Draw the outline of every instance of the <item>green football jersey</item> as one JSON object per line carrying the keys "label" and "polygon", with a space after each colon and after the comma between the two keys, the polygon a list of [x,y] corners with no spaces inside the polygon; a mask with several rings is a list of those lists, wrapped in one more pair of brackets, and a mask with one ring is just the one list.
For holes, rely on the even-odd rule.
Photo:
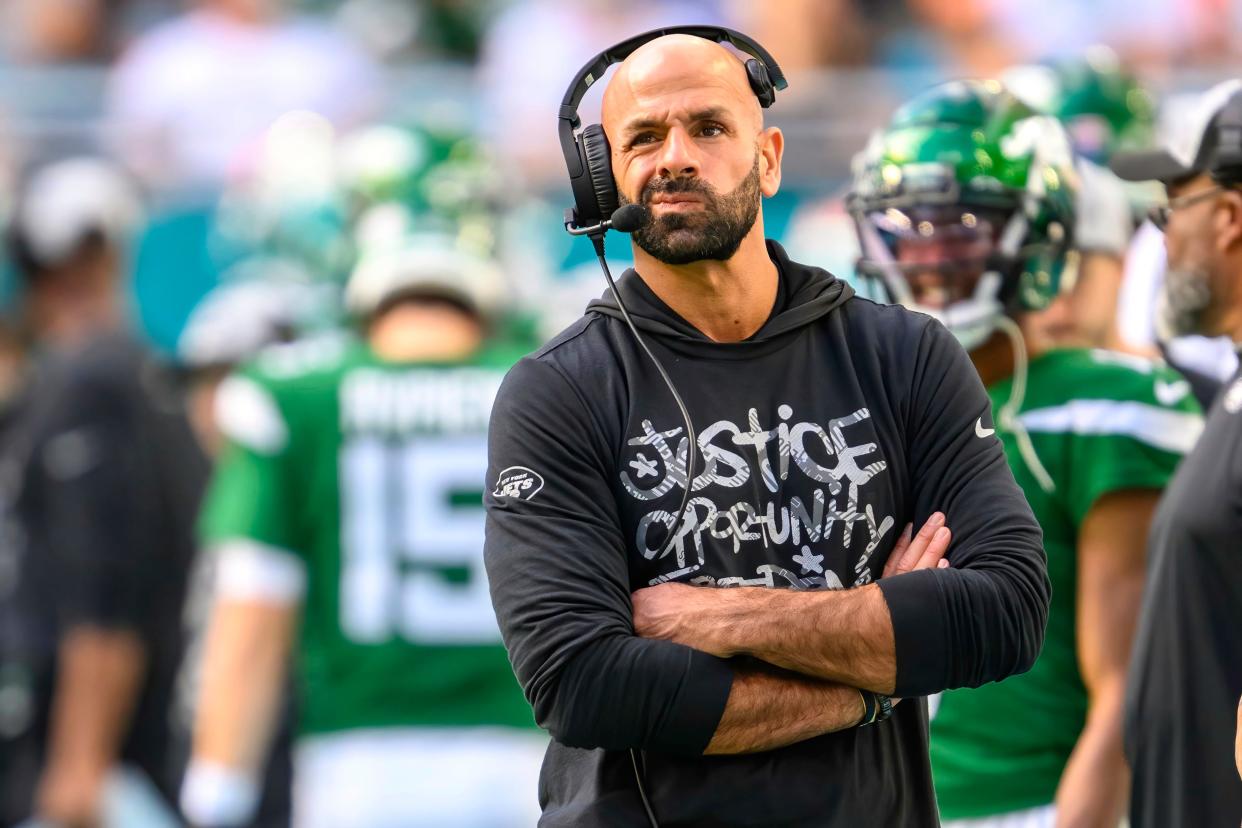
{"label": "green football jersey", "polygon": [[205,542],[217,548],[235,542],[292,554],[303,563],[306,579],[297,662],[300,732],[310,734],[357,728],[408,726],[536,726],[508,663],[491,604],[483,563],[484,515],[481,496],[486,467],[486,434],[492,402],[513,355],[489,353],[463,365],[396,364],[380,360],[362,343],[338,339],[277,346],[225,383],[217,410],[230,444],[213,478],[200,523]]}
{"label": "green football jersey", "polygon": [[[934,785],[943,819],[964,819],[1005,813],[1053,803],[1060,776],[1085,722],[1088,700],[1076,656],[1077,535],[1080,525],[1098,498],[1112,491],[1141,488],[1162,489],[1203,428],[1201,412],[1186,382],[1167,367],[1111,351],[1055,350],[1032,361],[1023,404],[1017,418],[1028,433],[1035,452],[1055,487],[1046,492],[1020,453],[1014,433],[997,421],[995,427],[1011,468],[1043,530],[1052,595],[1043,651],[1029,672],[978,688],[948,691],[941,695],[929,728]],[[1013,384],[1007,379],[988,388],[994,414],[1009,400]]]}

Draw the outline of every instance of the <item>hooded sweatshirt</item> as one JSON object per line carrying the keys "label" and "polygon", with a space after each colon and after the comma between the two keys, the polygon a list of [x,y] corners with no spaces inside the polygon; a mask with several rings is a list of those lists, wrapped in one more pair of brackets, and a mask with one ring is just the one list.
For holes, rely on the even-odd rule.
{"label": "hooded sweatshirt", "polygon": [[[493,408],[489,444],[486,563],[494,605],[512,664],[539,721],[553,736],[539,784],[544,826],[646,825],[639,780],[660,826],[918,826],[938,824],[927,750],[926,694],[993,681],[1029,668],[1041,647],[1050,593],[1040,530],[1010,472],[993,429],[988,398],[966,354],[943,327],[925,315],[864,300],[825,271],[791,262],[777,243],[767,242],[781,282],[771,317],[744,342],[714,343],[673,311],[630,269],[617,286],[637,326],[674,379],[696,428],[698,455],[687,514],[676,520],[686,481],[688,442],[680,412],[663,381],[628,329],[611,294],[590,304],[584,317],[509,372]],[[634,634],[630,593],[645,586],[673,580],[710,588],[750,586],[803,590],[852,588],[876,580],[906,523],[918,526],[939,509],[953,532],[949,569],[914,572],[880,581],[895,636],[897,704],[890,719],[764,752],[733,756],[702,756],[722,716],[737,662]]]}

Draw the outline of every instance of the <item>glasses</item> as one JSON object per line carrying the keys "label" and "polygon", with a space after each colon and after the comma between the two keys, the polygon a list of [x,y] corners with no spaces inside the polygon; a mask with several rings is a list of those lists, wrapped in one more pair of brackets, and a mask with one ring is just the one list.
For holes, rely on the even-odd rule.
{"label": "glasses", "polygon": [[1219,185],[1202,191],[1170,199],[1166,204],[1150,207],[1147,213],[1148,220],[1161,231],[1165,231],[1174,210],[1189,206],[1232,189],[1227,186]]}

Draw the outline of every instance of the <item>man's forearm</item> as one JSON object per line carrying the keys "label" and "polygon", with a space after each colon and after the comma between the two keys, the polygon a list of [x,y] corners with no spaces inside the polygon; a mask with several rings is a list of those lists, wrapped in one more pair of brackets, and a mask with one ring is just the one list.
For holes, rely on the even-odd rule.
{"label": "man's forearm", "polygon": [[1080,735],[1060,780],[1056,796],[1057,828],[1091,828],[1095,826],[1116,825],[1124,812],[1129,790],[1129,770],[1124,757],[1121,730],[1124,684],[1119,682],[1093,698],[1085,727]]}
{"label": "man's forearm", "polygon": [[761,668],[737,669],[723,715],[705,752],[709,755],[741,754],[770,750],[857,725],[864,715],[864,704],[858,690],[838,684]]}
{"label": "man's forearm", "polygon": [[233,825],[247,823],[258,802],[260,790],[257,777],[277,717],[298,609],[296,605],[220,597],[213,611],[204,658],[202,685],[194,731],[192,760],[185,776],[180,798],[182,811],[193,825]]}
{"label": "man's forearm", "polygon": [[63,767],[90,768],[102,773],[114,762],[135,704],[145,667],[145,650],[137,635],[131,631],[82,626],[71,629],[65,634],[59,649],[58,677],[52,713],[49,768]]}
{"label": "man's forearm", "polygon": [[193,753],[195,761],[206,761],[248,772],[255,772],[261,765],[278,711],[297,613],[296,607],[224,599],[218,603],[213,613],[204,659],[202,688],[195,725]]}
{"label": "man's forearm", "polygon": [[682,586],[682,600],[696,599],[694,611],[679,615],[680,622],[663,637],[721,656],[747,655],[803,675],[883,693],[892,693],[896,672],[893,630],[885,599],[877,586],[869,585],[855,589],[814,592],[752,588],[707,589]]}
{"label": "man's forearm", "polygon": [[[632,596],[635,630],[644,637],[669,640],[722,657],[746,655],[806,676],[892,695],[896,682],[896,646],[893,622],[884,593],[875,584],[853,589],[814,592],[749,588],[707,589],[678,584],[664,584],[637,590]],[[948,568],[949,562],[945,557],[952,535],[941,512],[935,512],[915,536],[909,525],[897,540],[884,566],[882,578],[888,579],[923,570]]]}
{"label": "man's forearm", "polygon": [[877,586],[869,585],[857,589],[811,593],[753,588],[738,590],[725,605],[734,612],[735,622],[725,627],[740,652],[799,673],[883,693],[892,693],[896,672],[895,651],[891,620],[882,594]]}
{"label": "man's forearm", "polygon": [[146,652],[139,638],[132,631],[80,626],[67,630],[59,647],[57,684],[52,707],[48,755],[38,794],[39,815],[56,823],[77,824],[92,821],[97,814],[98,800],[106,773],[115,762],[137,698],[146,663]]}

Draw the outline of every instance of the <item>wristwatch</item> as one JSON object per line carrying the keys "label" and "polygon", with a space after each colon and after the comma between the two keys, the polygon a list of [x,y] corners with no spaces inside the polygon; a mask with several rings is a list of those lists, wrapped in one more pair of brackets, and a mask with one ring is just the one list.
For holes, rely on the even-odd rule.
{"label": "wristwatch", "polygon": [[892,701],[890,696],[878,694],[875,694],[876,700],[876,713],[871,723],[880,722],[886,720],[891,716],[892,710]]}
{"label": "wristwatch", "polygon": [[886,720],[890,717],[892,710],[892,702],[890,696],[859,690],[864,704],[864,715],[858,726],[865,726]]}

